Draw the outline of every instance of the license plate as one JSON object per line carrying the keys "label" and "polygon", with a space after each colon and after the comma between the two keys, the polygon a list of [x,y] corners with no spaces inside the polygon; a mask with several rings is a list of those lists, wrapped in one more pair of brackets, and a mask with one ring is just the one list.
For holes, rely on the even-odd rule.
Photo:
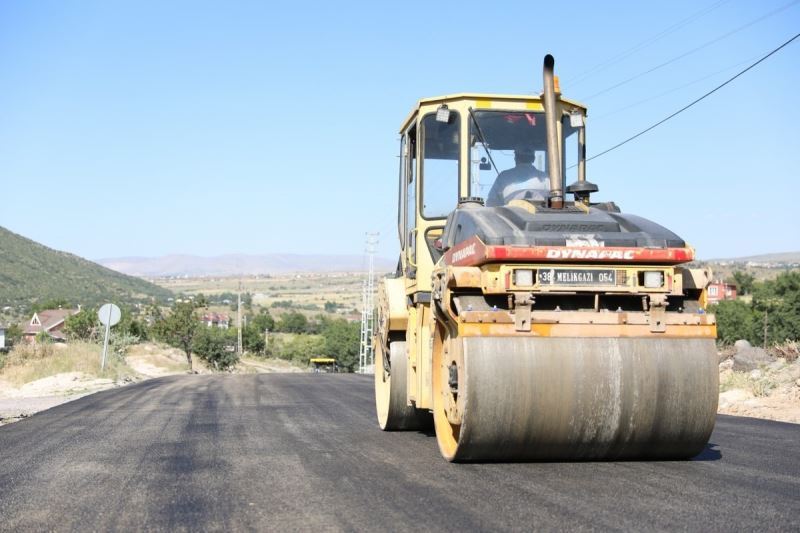
{"label": "license plate", "polygon": [[540,285],[558,285],[581,286],[606,285],[616,285],[616,271],[609,269],[604,270],[590,269],[540,269],[538,272],[538,281]]}

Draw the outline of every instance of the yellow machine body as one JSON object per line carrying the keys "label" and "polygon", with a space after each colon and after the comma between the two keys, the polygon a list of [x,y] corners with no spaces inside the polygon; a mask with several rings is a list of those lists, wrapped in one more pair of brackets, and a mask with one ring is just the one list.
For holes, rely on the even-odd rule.
{"label": "yellow machine body", "polygon": [[[697,454],[706,444],[714,425],[718,391],[715,345],[715,317],[705,313],[705,291],[711,272],[685,268],[694,251],[687,246],[674,250],[610,247],[592,241],[553,246],[489,243],[477,238],[449,246],[440,242],[456,219],[426,214],[435,192],[426,182],[425,153],[427,131],[440,127],[427,117],[450,114],[448,135],[458,135],[458,170],[451,183],[437,181],[436,186],[451,188],[453,210],[460,199],[476,196],[478,166],[489,168],[495,163],[476,159],[477,112],[484,110],[508,112],[507,121],[522,117],[533,125],[545,109],[545,96],[460,94],[420,100],[402,125],[398,220],[401,254],[397,274],[380,282],[374,343],[376,402],[379,424],[384,431],[435,428],[440,449],[447,460],[502,460],[652,458],[686,458]],[[585,124],[586,108],[578,103],[558,97],[555,107],[558,150],[564,155],[562,124]],[[501,207],[502,216],[559,216],[552,198],[545,203],[516,199]],[[595,205],[576,194],[576,201],[563,203],[580,231],[582,213]],[[579,162],[582,175],[585,138],[581,132]],[[662,280],[660,287],[642,280]]]}

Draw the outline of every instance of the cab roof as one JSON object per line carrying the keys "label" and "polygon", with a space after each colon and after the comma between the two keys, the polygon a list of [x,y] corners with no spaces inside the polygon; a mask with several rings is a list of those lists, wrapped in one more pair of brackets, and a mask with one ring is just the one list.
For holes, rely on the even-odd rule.
{"label": "cab roof", "polygon": [[[523,95],[493,94],[487,93],[457,93],[453,94],[424,98],[420,99],[403,122],[400,129],[401,134],[409,126],[419,112],[420,108],[423,106],[462,101],[502,102],[536,103],[541,104],[543,99],[543,95],[535,95],[531,94]],[[566,98],[560,97],[559,100],[582,110],[586,113],[587,109],[585,105],[577,101]],[[477,108],[483,107],[478,104]]]}

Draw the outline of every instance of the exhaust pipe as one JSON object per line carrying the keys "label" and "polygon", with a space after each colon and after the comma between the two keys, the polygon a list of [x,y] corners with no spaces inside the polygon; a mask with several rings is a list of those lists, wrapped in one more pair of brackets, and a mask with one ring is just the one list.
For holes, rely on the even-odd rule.
{"label": "exhaust pipe", "polygon": [[550,181],[550,207],[557,208],[562,208],[564,203],[561,155],[558,136],[556,98],[554,76],[554,57],[549,54],[544,57],[543,73],[544,83],[544,98],[545,118],[547,134],[548,168]]}

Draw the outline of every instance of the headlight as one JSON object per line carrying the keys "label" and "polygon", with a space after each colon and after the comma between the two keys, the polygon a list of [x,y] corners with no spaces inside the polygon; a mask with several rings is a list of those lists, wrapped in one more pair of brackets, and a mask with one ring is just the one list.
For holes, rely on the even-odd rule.
{"label": "headlight", "polygon": [[658,288],[662,287],[664,283],[664,279],[663,272],[659,271],[645,271],[644,274],[644,283],[643,283],[646,288]]}
{"label": "headlight", "polygon": [[530,269],[514,269],[514,284],[518,286],[534,286],[534,270]]}

